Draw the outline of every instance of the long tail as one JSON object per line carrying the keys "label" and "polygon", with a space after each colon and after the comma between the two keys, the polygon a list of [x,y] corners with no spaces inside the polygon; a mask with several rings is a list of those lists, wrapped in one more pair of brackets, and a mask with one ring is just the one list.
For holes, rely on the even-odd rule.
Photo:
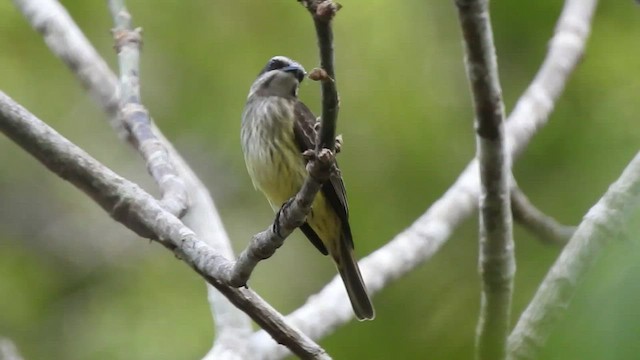
{"label": "long tail", "polygon": [[343,238],[340,242],[340,252],[335,259],[338,271],[343,281],[354,312],[358,320],[372,320],[375,316],[375,312],[371,301],[369,297],[356,260],[354,256],[353,251]]}

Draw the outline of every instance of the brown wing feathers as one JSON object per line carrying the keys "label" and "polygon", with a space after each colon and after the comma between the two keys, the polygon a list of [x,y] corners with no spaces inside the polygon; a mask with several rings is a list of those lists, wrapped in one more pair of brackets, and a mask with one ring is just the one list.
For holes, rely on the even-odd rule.
{"label": "brown wing feathers", "polygon": [[[345,188],[342,178],[339,176],[332,176],[329,181],[322,185],[322,191],[328,201],[340,219],[342,224],[342,228],[343,236],[353,250],[353,242],[350,227],[348,220],[348,208]],[[316,119],[312,112],[300,101],[296,101],[294,108],[294,138],[301,152],[311,149],[315,149],[316,137],[316,132],[315,127]],[[303,232],[309,239],[322,253],[326,255],[327,251],[317,235],[306,222],[301,228]]]}

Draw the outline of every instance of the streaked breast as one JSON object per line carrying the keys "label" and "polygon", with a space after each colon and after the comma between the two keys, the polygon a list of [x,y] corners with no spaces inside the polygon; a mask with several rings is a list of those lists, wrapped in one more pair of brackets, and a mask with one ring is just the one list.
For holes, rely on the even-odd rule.
{"label": "streaked breast", "polygon": [[241,134],[241,139],[246,165],[255,187],[263,192],[271,204],[272,208],[277,209],[298,191],[302,184],[306,175],[305,165],[300,151],[295,143],[293,131],[293,100],[277,97],[256,97],[249,99],[243,115]]}

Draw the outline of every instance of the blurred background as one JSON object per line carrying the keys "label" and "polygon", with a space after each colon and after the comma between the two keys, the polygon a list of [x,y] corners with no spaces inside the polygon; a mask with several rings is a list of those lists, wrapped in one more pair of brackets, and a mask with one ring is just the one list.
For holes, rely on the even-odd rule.
{"label": "blurred background", "polygon": [[[0,138],[0,335],[12,338],[27,359],[198,359],[209,350],[214,334],[203,281],[161,246],[138,238],[114,221],[82,193],[55,176],[4,137]],[[347,187],[357,254],[362,257],[383,245],[425,211],[450,186],[475,153],[472,116],[456,10],[452,1],[345,1],[335,24],[336,68],[342,104],[338,129],[346,141],[340,160]],[[262,195],[254,191],[245,169],[239,142],[240,116],[250,84],[271,55],[288,55],[310,69],[318,64],[313,24],[305,10],[293,0],[261,1],[146,1],[128,1],[136,26],[143,26],[142,99],[159,125],[210,188],[237,253],[243,249],[250,236],[268,225],[274,216]],[[539,208],[567,224],[577,224],[638,151],[640,76],[636,76],[640,51],[640,9],[631,1],[601,3],[585,58],[573,76],[550,121],[515,164],[514,172],[522,188]],[[477,272],[477,219],[467,221],[433,258],[374,297],[378,317],[373,322],[348,324],[320,342],[335,359],[471,359],[481,289]],[[136,153],[117,139],[100,111],[60,60],[56,59],[9,1],[0,3],[0,89],[118,173],[157,193]],[[580,287],[565,319],[553,331],[542,359],[631,359],[640,352],[640,249],[636,240],[640,226],[632,225],[629,240],[614,242]],[[492,15],[505,102],[508,113],[534,75],[545,52],[563,1],[546,0],[531,2],[492,2]],[[280,311],[290,313],[334,276],[334,267],[298,233],[271,259],[259,265],[249,284]],[[516,226],[517,267],[513,313],[515,322],[561,249],[545,245]],[[105,1],[61,1],[106,60],[116,69],[110,29],[112,25]],[[299,95],[314,111],[319,112],[319,85],[305,81]]]}

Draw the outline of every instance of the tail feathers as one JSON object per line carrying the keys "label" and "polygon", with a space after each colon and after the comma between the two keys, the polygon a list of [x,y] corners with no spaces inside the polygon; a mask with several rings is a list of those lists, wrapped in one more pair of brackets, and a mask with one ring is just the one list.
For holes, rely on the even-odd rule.
{"label": "tail feathers", "polygon": [[340,241],[341,245],[339,257],[335,259],[338,271],[343,281],[354,312],[358,320],[372,320],[375,316],[375,312],[371,301],[369,297],[356,260],[353,254],[353,250],[347,245],[345,241]]}

